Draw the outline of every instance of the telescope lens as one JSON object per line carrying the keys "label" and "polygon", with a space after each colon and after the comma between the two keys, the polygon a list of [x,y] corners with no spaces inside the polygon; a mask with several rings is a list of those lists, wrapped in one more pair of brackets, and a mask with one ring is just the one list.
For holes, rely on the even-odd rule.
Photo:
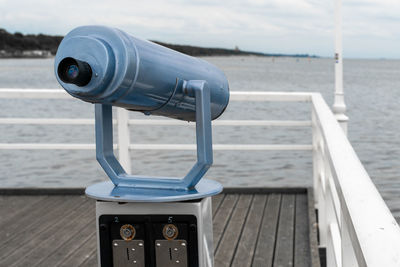
{"label": "telescope lens", "polygon": [[67,70],[67,73],[66,74],[69,79],[74,79],[78,76],[79,72],[78,66],[74,65],[70,65]]}
{"label": "telescope lens", "polygon": [[70,83],[81,87],[86,85],[90,82],[92,75],[92,70],[89,64],[83,61],[78,60],[70,57],[66,57],[60,62],[58,66],[58,75],[61,80],[66,83]]}

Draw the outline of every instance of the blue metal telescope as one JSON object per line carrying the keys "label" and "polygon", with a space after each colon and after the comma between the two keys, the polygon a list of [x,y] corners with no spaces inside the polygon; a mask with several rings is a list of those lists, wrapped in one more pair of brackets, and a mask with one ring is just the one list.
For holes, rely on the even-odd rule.
{"label": "blue metal telescope", "polygon": [[[229,88],[227,80],[222,71],[206,61],[185,55],[156,44],[133,37],[117,29],[99,26],[83,26],[75,29],[65,36],[59,47],[55,60],[55,70],[57,79],[61,85],[69,94],[86,102],[95,103],[96,139],[96,154],[98,161],[112,182],[105,182],[89,186],[86,190],[86,194],[98,200],[153,202],[177,201],[201,198],[217,194],[223,189],[218,182],[202,178],[213,162],[211,121],[223,113],[229,103]],[[121,107],[129,110],[142,112],[147,115],[159,115],[177,119],[196,122],[197,161],[191,170],[182,178],[132,176],[127,174],[113,154],[112,106]]]}

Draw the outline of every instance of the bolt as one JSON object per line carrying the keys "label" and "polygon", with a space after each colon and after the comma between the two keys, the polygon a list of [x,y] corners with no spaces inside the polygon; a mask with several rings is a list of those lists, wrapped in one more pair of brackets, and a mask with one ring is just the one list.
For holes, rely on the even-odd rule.
{"label": "bolt", "polygon": [[163,235],[167,240],[171,240],[176,238],[178,234],[178,229],[175,225],[171,224],[167,224],[169,225],[165,225],[163,229]]}
{"label": "bolt", "polygon": [[159,247],[162,245],[160,243],[156,243],[156,246]]}
{"label": "bolt", "polygon": [[178,260],[176,260],[176,263],[179,264],[181,262]]}
{"label": "bolt", "polygon": [[181,243],[181,244],[184,248],[186,245],[186,243]]}
{"label": "bolt", "polygon": [[171,228],[167,228],[166,233],[167,236],[169,237],[173,237],[175,233],[175,229]]}
{"label": "bolt", "polygon": [[130,224],[126,224],[122,226],[121,225],[120,232],[120,236],[125,240],[132,240],[134,237],[136,232],[135,228],[131,225]]}
{"label": "bolt", "polygon": [[178,251],[178,249],[176,248],[174,248],[174,251]]}
{"label": "bolt", "polygon": [[135,248],[132,248],[132,251],[135,251]]}
{"label": "bolt", "polygon": [[139,243],[138,246],[142,247],[143,245],[143,243]]}
{"label": "bolt", "polygon": [[131,230],[126,228],[126,229],[123,230],[123,234],[127,237],[131,236],[132,235],[132,231]]}
{"label": "bolt", "polygon": [[136,264],[137,262],[138,261],[134,260],[133,263]]}
{"label": "bolt", "polygon": [[117,247],[119,245],[116,243],[114,243],[114,246]]}

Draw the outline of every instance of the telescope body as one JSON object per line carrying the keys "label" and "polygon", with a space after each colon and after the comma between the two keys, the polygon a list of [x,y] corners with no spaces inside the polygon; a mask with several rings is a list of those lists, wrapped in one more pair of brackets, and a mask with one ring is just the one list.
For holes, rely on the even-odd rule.
{"label": "telescope body", "polygon": [[[227,80],[222,71],[204,60],[188,56],[156,44],[133,37],[117,29],[100,26],[83,26],[73,30],[65,36],[58,49],[55,60],[55,73],[58,81],[71,96],[95,104],[96,158],[113,183],[100,183],[87,188],[86,194],[97,199],[107,200],[144,201],[173,201],[195,199],[214,195],[222,190],[222,186],[214,181],[205,179],[199,182],[213,163],[211,121],[223,113],[229,101],[229,88]],[[154,177],[136,176],[128,174],[113,154],[113,136],[112,105],[135,111],[189,121],[196,121],[197,161],[192,168],[183,178],[167,177]]]}
{"label": "telescope body", "polygon": [[[117,29],[100,26],[83,26],[73,30],[65,36],[58,49],[55,60],[55,68],[57,80],[68,93],[75,97],[87,102],[118,106],[129,110],[142,112],[148,115],[152,114],[190,121],[195,121],[195,96],[185,91],[185,86],[188,80],[201,80],[206,81],[210,90],[211,119],[215,119],[222,114],[229,102],[229,88],[227,80],[223,72],[213,65],[201,59],[188,56],[148,41],[142,40],[129,35]],[[77,76],[80,79],[78,83],[73,81]]]}
{"label": "telescope body", "polygon": [[[69,33],[60,44],[55,60],[55,70],[57,79],[64,89],[74,97],[95,104],[96,158],[111,180],[89,186],[85,191],[87,196],[96,199],[96,220],[98,252],[98,266],[112,266],[116,267],[141,266],[213,267],[214,256],[211,203],[211,196],[222,192],[222,185],[215,181],[202,178],[213,163],[212,146],[212,131],[211,120],[221,115],[229,102],[229,89],[227,80],[222,71],[206,61],[185,55],[153,43],[135,38],[117,29],[97,26],[87,26],[77,28]],[[192,168],[183,178],[134,176],[127,173],[113,153],[113,123],[112,106],[189,121],[196,121],[197,161]]]}

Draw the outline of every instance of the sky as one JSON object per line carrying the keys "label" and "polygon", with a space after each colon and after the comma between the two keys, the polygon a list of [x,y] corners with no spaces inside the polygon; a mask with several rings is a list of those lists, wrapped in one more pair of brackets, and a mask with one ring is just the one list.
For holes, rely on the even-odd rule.
{"label": "sky", "polygon": [[[33,33],[42,33],[56,35],[65,35],[75,27],[83,25],[105,25],[119,28],[139,38],[154,40],[170,43],[214,47],[233,48],[237,46],[242,50],[270,53],[301,54],[313,54],[330,58],[334,53],[334,0],[211,0],[116,0],[112,1],[102,0],[87,1],[25,0],[0,0],[0,27],[12,32]],[[343,56],[349,58],[400,58],[400,0],[343,0]]]}

